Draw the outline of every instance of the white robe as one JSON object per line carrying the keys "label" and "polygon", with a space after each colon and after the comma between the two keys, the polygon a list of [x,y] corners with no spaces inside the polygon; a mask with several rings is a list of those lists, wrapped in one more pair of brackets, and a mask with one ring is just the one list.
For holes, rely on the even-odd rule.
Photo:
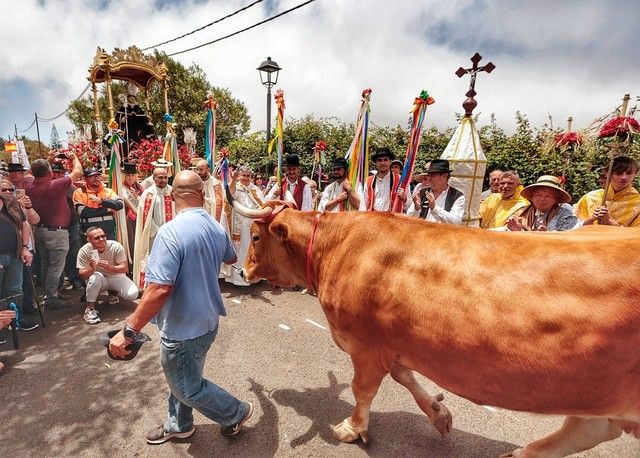
{"label": "white robe", "polygon": [[[242,268],[246,259],[251,239],[250,229],[254,219],[245,217],[233,210],[233,219],[231,239],[237,254],[237,261],[235,265]],[[261,208],[264,197],[262,191],[252,183],[247,186],[237,183],[234,197],[239,203],[248,208],[253,209]],[[249,284],[237,273],[235,269],[231,268],[226,270],[225,281],[238,286],[248,286]]]}
{"label": "white robe", "polygon": [[[342,193],[343,189],[341,183],[335,181],[326,187],[322,193],[322,197],[318,207],[318,211],[324,211],[335,212],[344,211],[344,205],[347,201],[339,203],[334,208],[330,210],[326,210],[327,204],[332,200],[336,199],[338,195]],[[360,198],[361,206],[362,206],[363,197],[362,186],[358,183],[355,190],[356,195]],[[352,210],[357,210],[360,208],[355,208]]]}
{"label": "white robe", "polygon": [[141,196],[139,202],[136,223],[136,238],[133,268],[133,281],[140,289],[144,289],[144,274],[151,249],[153,241],[161,225],[175,217],[175,203],[170,198],[171,188],[168,184],[165,188],[160,189],[153,185],[144,191]]}

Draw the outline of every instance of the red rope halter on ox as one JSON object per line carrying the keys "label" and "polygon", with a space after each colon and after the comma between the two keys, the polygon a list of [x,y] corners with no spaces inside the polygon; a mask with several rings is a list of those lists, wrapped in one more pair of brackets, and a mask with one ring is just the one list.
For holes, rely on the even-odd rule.
{"label": "red rope halter on ox", "polygon": [[313,249],[314,242],[318,224],[320,217],[323,213],[317,213],[313,220],[313,227],[310,239],[308,245],[307,249],[306,266],[306,277],[309,289],[314,290],[312,282],[312,267],[311,260]]}

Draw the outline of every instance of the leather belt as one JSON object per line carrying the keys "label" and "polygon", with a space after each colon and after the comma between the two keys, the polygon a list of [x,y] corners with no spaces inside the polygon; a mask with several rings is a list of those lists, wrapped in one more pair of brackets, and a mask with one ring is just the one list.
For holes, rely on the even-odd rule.
{"label": "leather belt", "polygon": [[79,218],[79,221],[83,223],[89,223],[105,221],[109,221],[114,220],[114,216],[105,216],[103,217],[97,217],[83,218]]}
{"label": "leather belt", "polygon": [[42,224],[36,224],[35,227],[42,228],[44,228],[50,231],[64,230],[68,230],[68,227],[64,226],[54,226]]}

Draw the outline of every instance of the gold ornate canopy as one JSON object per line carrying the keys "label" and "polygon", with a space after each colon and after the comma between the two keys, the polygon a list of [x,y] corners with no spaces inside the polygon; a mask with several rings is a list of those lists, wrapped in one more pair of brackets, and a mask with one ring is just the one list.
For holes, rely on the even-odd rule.
{"label": "gold ornate canopy", "polygon": [[111,83],[114,79],[133,83],[141,89],[144,90],[147,110],[149,109],[149,91],[156,80],[164,86],[165,112],[168,112],[168,99],[167,95],[168,85],[167,68],[164,63],[160,63],[153,57],[146,55],[134,45],[124,50],[115,48],[112,54],[108,54],[103,48],[98,47],[92,64],[89,69],[89,74],[88,78],[92,85],[94,95],[96,120],[100,120],[100,115],[97,100],[97,83],[107,83],[110,120],[114,118],[114,112],[111,88]]}

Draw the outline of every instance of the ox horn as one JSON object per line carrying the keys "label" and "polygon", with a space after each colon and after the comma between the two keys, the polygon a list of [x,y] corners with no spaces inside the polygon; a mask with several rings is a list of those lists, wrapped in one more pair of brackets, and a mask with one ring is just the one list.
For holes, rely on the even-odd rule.
{"label": "ox horn", "polygon": [[238,202],[232,195],[228,183],[225,188],[226,197],[228,201],[237,212],[241,215],[248,218],[257,219],[265,217],[269,215],[273,210],[273,208],[268,206],[263,208],[257,209],[250,209],[243,205]]}

